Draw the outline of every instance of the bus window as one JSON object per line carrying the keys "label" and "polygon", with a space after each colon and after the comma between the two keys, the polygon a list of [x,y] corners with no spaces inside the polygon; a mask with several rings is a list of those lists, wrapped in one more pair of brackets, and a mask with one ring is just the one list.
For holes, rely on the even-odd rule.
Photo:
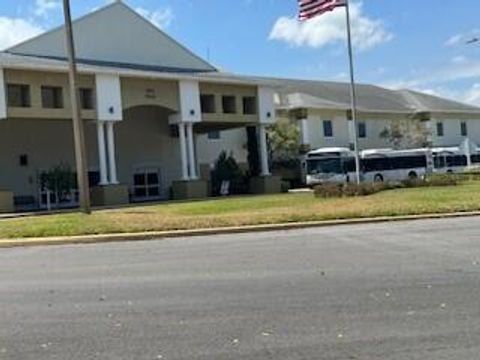
{"label": "bus window", "polygon": [[453,156],[447,156],[446,161],[448,167],[456,167],[467,166],[467,157],[464,155],[457,155]]}
{"label": "bus window", "polygon": [[345,173],[354,172],[356,171],[355,159],[353,158],[348,158],[344,160],[343,168]]}
{"label": "bus window", "polygon": [[480,155],[472,155],[471,158],[471,162],[476,164],[480,163]]}
{"label": "bus window", "polygon": [[438,169],[444,168],[445,166],[445,157],[443,156],[435,156],[434,159],[434,167]]}
{"label": "bus window", "polygon": [[307,163],[308,165],[308,174],[319,174],[323,173],[330,174],[334,173],[335,174],[339,174],[343,173],[342,171],[341,158],[328,158],[326,159],[316,159],[318,160],[309,159]]}
{"label": "bus window", "polygon": [[368,158],[363,160],[363,167],[365,172],[370,172],[379,171],[390,170],[391,166],[389,158]]}

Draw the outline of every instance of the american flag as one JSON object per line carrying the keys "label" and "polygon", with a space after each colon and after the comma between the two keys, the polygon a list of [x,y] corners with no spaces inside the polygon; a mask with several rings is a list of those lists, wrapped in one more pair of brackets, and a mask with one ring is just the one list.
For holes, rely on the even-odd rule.
{"label": "american flag", "polygon": [[299,6],[299,13],[298,17],[300,21],[308,20],[314,17],[322,14],[326,12],[332,11],[336,8],[346,6],[346,0],[298,0]]}

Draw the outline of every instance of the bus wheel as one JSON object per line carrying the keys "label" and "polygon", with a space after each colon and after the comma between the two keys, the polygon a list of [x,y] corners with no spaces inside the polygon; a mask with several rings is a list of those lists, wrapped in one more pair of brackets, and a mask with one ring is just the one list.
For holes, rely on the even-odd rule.
{"label": "bus wheel", "polygon": [[416,180],[418,177],[417,173],[413,171],[408,174],[408,178],[411,180]]}
{"label": "bus wheel", "polygon": [[383,183],[384,181],[384,179],[382,175],[380,174],[376,174],[374,178],[374,182],[377,183]]}

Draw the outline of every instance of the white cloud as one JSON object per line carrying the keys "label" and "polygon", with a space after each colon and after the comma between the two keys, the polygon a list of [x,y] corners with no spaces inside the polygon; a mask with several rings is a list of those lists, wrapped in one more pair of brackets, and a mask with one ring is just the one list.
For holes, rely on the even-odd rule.
{"label": "white cloud", "polygon": [[34,24],[24,19],[18,18],[0,17],[0,49],[4,49],[14,45],[20,42],[28,39],[41,33],[44,30],[39,26]]}
{"label": "white cloud", "polygon": [[[342,42],[346,41],[345,14],[343,10],[337,10],[317,17],[305,22],[300,22],[294,17],[280,17],[274,25],[269,35],[269,39],[283,41],[294,46],[307,46],[315,48],[320,48],[330,44]],[[354,45],[360,50],[366,50],[391,40],[393,36],[386,28],[384,24],[381,20],[368,18],[363,12],[362,3],[351,3],[351,12],[352,32]]]}
{"label": "white cloud", "polygon": [[45,17],[47,16],[49,12],[59,10],[62,6],[61,1],[59,0],[36,0],[35,3],[35,7],[34,12],[35,16],[40,17]]}
{"label": "white cloud", "polygon": [[164,29],[169,27],[171,23],[174,19],[174,14],[172,9],[168,7],[167,8],[155,10],[151,11],[144,8],[139,7],[135,9],[141,16],[146,18],[158,27]]}

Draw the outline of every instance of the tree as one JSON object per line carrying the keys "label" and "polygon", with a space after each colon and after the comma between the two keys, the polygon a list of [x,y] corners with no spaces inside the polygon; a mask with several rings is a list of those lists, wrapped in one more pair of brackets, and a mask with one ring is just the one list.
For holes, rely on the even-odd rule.
{"label": "tree", "polygon": [[380,133],[380,137],[390,143],[394,149],[399,149],[420,147],[424,147],[428,146],[428,140],[430,132],[426,125],[426,122],[419,120],[415,120],[397,120],[393,121]]}
{"label": "tree", "polygon": [[300,131],[298,127],[288,119],[279,119],[274,125],[269,128],[268,133],[270,156],[273,162],[280,162],[282,163],[297,160],[300,150]]}

